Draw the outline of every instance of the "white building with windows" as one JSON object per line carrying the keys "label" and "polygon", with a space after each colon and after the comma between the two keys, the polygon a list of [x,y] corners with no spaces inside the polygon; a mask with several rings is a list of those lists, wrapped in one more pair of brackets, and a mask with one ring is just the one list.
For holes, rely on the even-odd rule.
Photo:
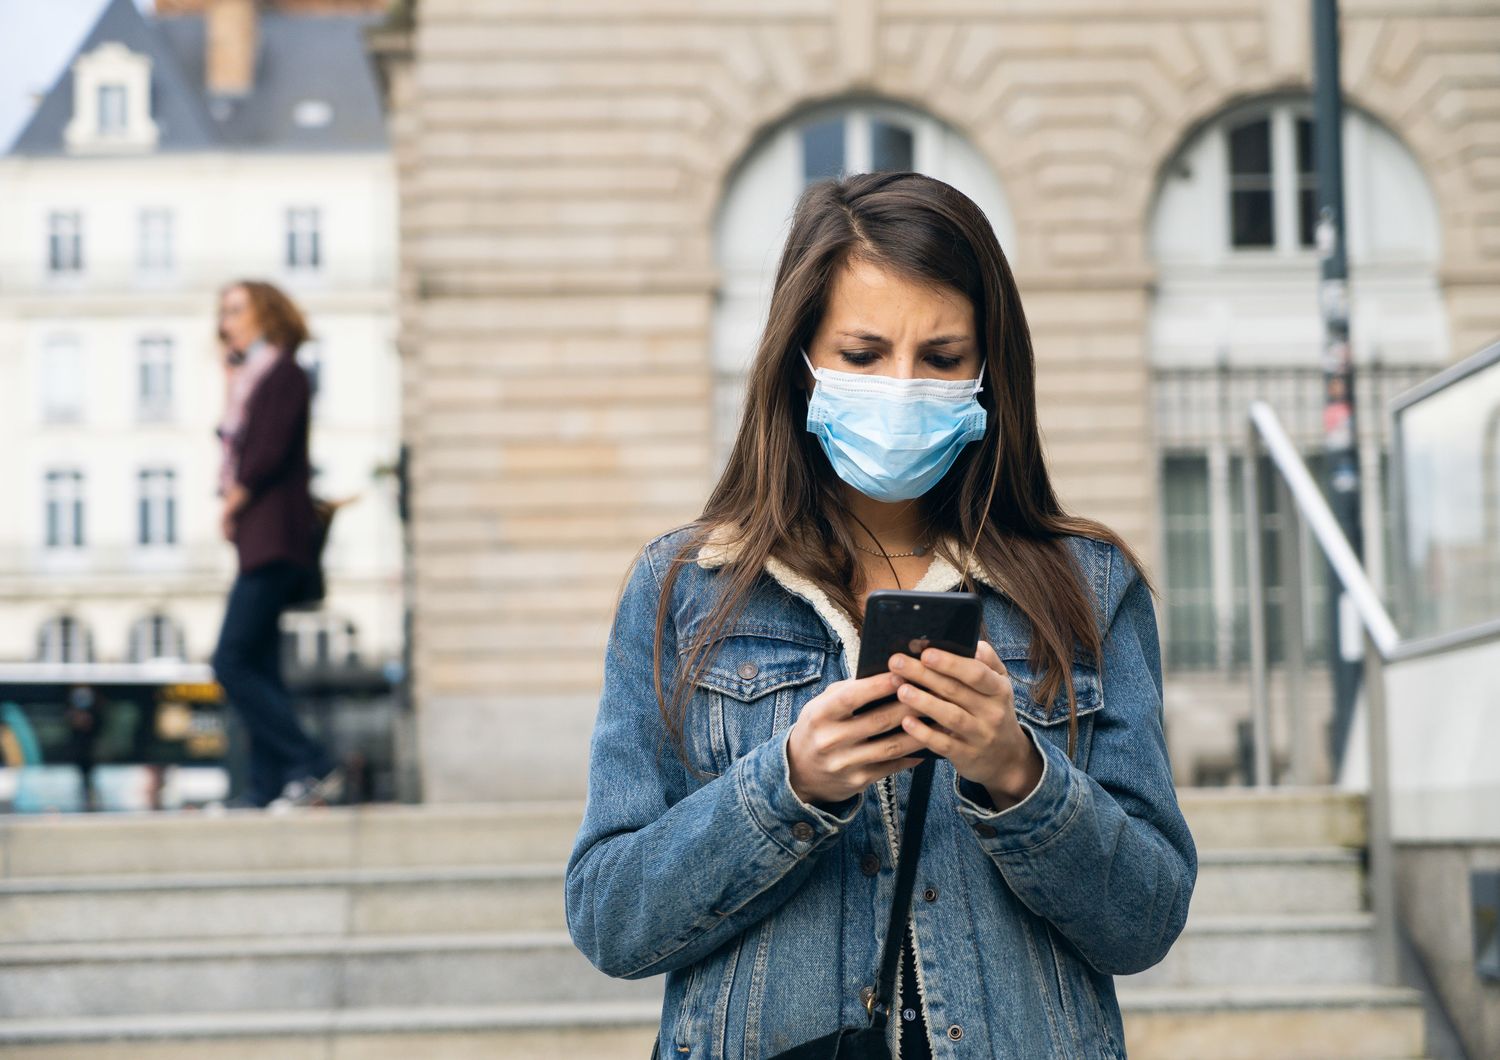
{"label": "white building with windows", "polygon": [[224,396],[214,318],[220,287],[239,277],[281,285],[306,313],[314,338],[298,354],[316,378],[313,437],[314,489],[330,497],[362,496],[339,514],[326,556],[330,594],[322,612],[289,620],[288,635],[309,651],[378,663],[402,654],[401,534],[393,469],[399,454],[399,364],[395,341],[396,200],[380,90],[362,35],[378,15],[283,15],[246,0],[216,0],[199,14],[147,17],[132,0],[112,0],[0,161],[0,485],[9,502],[0,508],[0,659],[133,661],[162,656],[204,660],[213,649],[235,558],[218,530],[216,425]]}

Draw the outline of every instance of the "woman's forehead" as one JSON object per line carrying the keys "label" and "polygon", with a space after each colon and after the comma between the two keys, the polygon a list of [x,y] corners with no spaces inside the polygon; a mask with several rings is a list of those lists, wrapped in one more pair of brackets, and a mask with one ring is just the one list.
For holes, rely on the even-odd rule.
{"label": "woman's forehead", "polygon": [[973,332],[973,308],[968,299],[958,290],[916,280],[899,272],[862,259],[851,259],[833,277],[825,310],[825,323],[830,331],[859,332],[878,335],[892,341],[909,336],[925,337],[932,332]]}

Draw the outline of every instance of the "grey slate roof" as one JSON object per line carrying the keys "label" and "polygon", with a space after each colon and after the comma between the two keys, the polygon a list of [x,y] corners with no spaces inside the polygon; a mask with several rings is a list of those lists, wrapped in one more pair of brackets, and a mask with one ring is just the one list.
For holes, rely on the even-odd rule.
{"label": "grey slate roof", "polygon": [[[373,63],[364,47],[363,31],[384,21],[381,15],[291,15],[262,11],[259,16],[254,90],[246,98],[214,100],[204,88],[204,16],[146,17],[132,0],[111,0],[21,131],[8,153],[29,156],[66,155],[63,132],[73,113],[73,61],[105,41],[115,41],[152,58],[152,114],[161,132],[157,151],[334,152],[380,151],[388,148],[382,99]],[[305,100],[320,100],[331,106],[332,118],[325,126],[301,127],[292,119],[295,106]]]}

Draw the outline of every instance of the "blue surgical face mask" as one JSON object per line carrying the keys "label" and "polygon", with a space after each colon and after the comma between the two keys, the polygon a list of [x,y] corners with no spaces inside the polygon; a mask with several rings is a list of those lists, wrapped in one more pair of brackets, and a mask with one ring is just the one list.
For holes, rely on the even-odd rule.
{"label": "blue surgical face mask", "polygon": [[817,382],[808,405],[807,429],[817,436],[836,473],[844,482],[873,499],[889,502],[908,500],[923,495],[947,473],[965,445],[984,436],[988,414],[977,398],[984,375],[972,380],[902,379],[881,375],[852,373],[813,367],[804,349],[802,355]]}

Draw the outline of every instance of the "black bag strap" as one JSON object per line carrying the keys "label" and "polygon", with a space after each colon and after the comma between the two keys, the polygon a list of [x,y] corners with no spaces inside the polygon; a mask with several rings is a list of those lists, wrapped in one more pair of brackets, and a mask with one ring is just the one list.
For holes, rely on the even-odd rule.
{"label": "black bag strap", "polygon": [[903,826],[889,928],[884,944],[876,990],[866,1006],[874,1027],[884,1027],[894,993],[901,948],[907,932],[911,899],[936,760],[928,757],[913,772],[906,819]]}

